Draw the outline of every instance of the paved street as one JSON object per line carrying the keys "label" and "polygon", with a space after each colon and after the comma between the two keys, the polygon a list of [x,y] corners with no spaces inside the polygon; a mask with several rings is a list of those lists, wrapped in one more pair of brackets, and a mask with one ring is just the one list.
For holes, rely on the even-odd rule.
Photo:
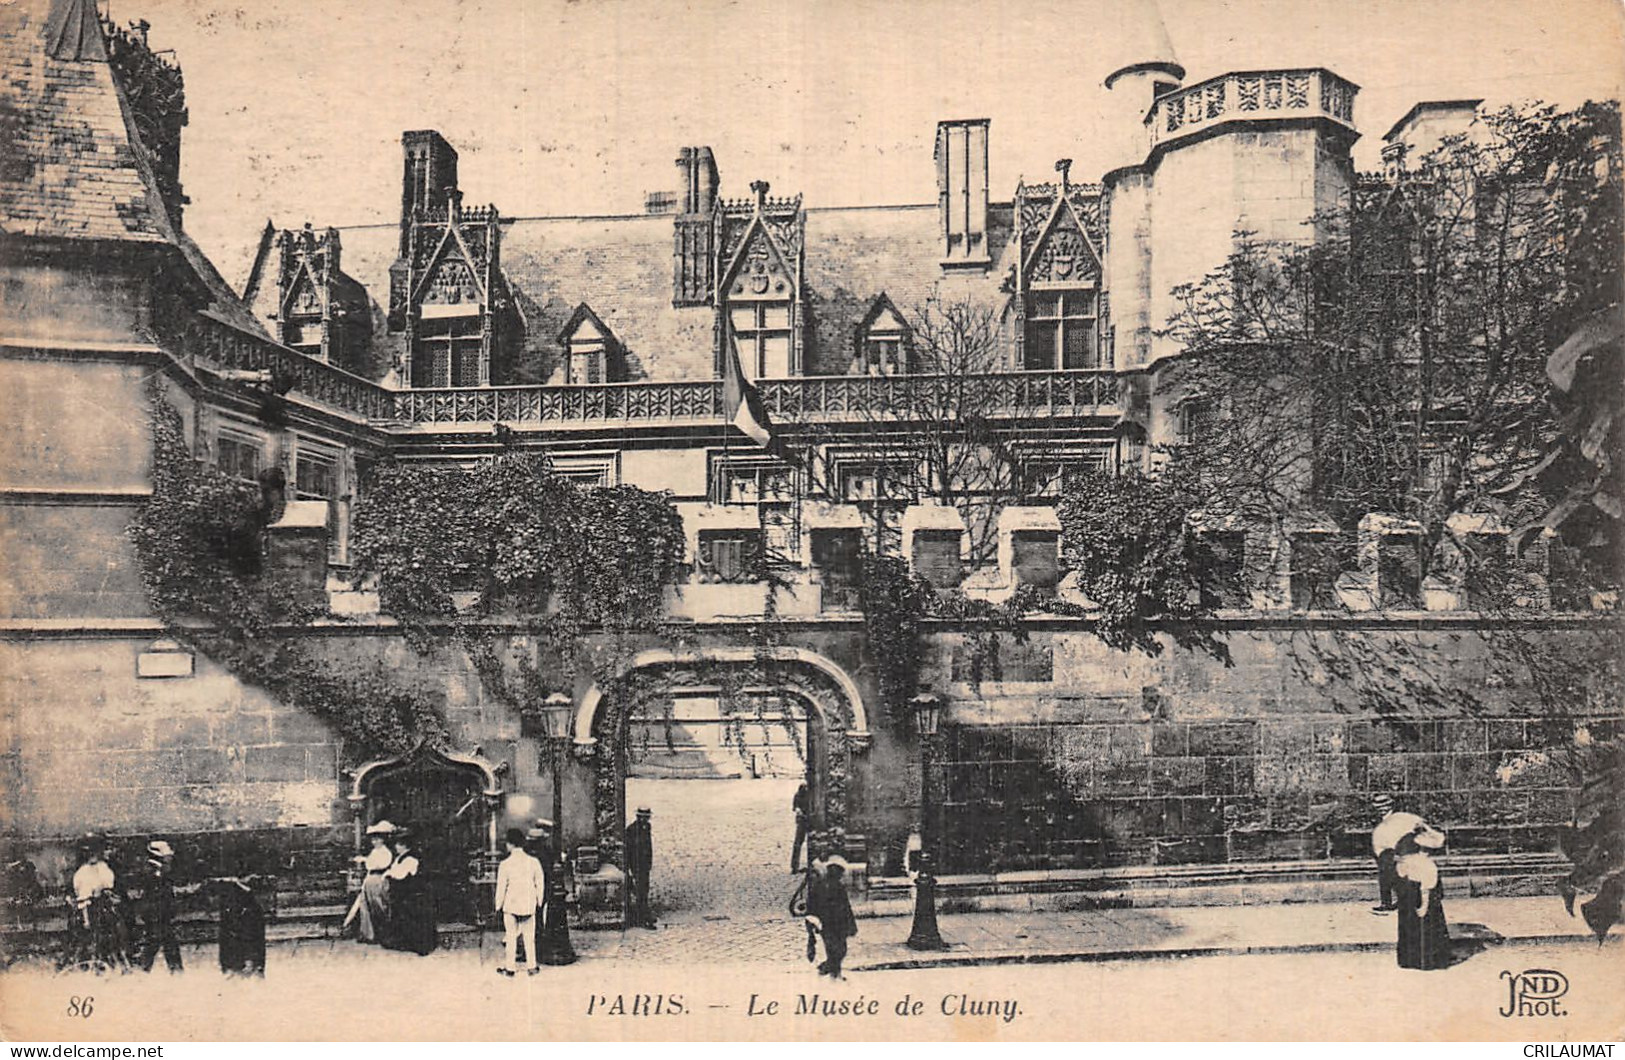
{"label": "paved street", "polygon": [[[207,953],[189,953],[194,968],[183,976],[59,977],[38,969],[18,969],[0,977],[6,1037],[23,1040],[370,1039],[736,1038],[751,1035],[792,1039],[915,1038],[972,1040],[1042,1038],[1348,1038],[1361,1039],[1496,1038],[1546,1041],[1613,1038],[1625,1023],[1625,997],[1618,989],[1623,948],[1617,939],[1605,948],[1573,942],[1495,946],[1444,972],[1400,971],[1389,951],[1258,954],[853,973],[842,984],[819,978],[804,964],[656,965],[590,959],[528,979],[505,980],[492,973],[494,947],[453,949],[425,958],[353,947],[278,947],[266,980],[223,980],[207,965]],[[1561,1017],[1502,1018],[1509,994],[1502,971],[1557,969],[1569,981]],[[814,994],[822,1001],[879,1002],[877,1015],[797,1015]],[[66,1015],[70,997],[95,997],[93,1014],[83,1020]],[[900,1019],[895,1007],[905,999],[920,1002],[920,1015]],[[776,1000],[777,1013],[749,1016],[752,994],[759,1010]]]}

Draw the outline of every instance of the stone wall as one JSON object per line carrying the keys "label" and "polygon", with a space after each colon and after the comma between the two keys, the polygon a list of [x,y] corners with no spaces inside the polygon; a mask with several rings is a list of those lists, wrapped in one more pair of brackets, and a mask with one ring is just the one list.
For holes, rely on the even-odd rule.
{"label": "stone wall", "polygon": [[[1509,629],[1447,616],[1418,625],[1349,620],[1306,627],[1237,622],[1222,634],[1230,662],[1168,642],[1156,656],[1111,650],[1077,623],[1047,619],[993,681],[967,683],[962,636],[940,633],[925,677],[950,698],[944,719],[941,817],[948,870],[1076,867],[1363,857],[1372,794],[1387,792],[1450,830],[1457,851],[1510,852],[1552,849],[1554,828],[1568,818],[1572,781],[1542,752],[1615,732],[1621,720],[1575,702],[1566,717],[1549,717],[1527,681],[1498,664]],[[14,631],[0,642],[0,829],[53,866],[64,867],[71,838],[95,829],[126,836],[163,835],[213,857],[246,848],[288,870],[320,856],[343,855],[351,838],[346,750],[325,724],[240,683],[201,656],[190,676],[139,677],[142,653],[164,648],[162,630]],[[386,623],[313,629],[306,645],[341,671],[378,667],[443,701],[456,749],[504,767],[501,826],[551,812],[551,773],[539,740],[525,731],[515,710],[486,691],[460,651],[442,649],[420,657]],[[882,661],[869,658],[856,623],[806,622],[791,637],[850,674],[866,704],[873,741],[851,761],[848,832],[866,837],[873,876],[896,873],[919,812],[918,738],[885,719],[874,682]],[[570,844],[595,842],[592,765],[572,759],[564,780]],[[1547,648],[1580,652],[1618,642],[1618,630],[1597,620],[1552,618],[1535,634]],[[1400,660],[1426,671],[1392,706],[1379,702],[1371,660]],[[695,627],[694,644],[747,645],[741,626]],[[1402,667],[1392,681],[1416,678]]]}

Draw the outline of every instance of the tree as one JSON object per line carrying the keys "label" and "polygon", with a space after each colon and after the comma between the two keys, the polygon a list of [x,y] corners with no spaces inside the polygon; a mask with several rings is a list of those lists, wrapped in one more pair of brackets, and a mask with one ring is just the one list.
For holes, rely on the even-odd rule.
{"label": "tree", "polygon": [[[1586,606],[1608,601],[1620,586],[1621,434],[1613,422],[1620,405],[1621,164],[1618,106],[1590,104],[1566,113],[1547,106],[1510,107],[1481,115],[1473,127],[1384,178],[1361,180],[1345,212],[1317,219],[1321,238],[1297,244],[1243,240],[1224,266],[1179,292],[1180,307],[1167,326],[1188,354],[1164,374],[1186,403],[1181,443],[1172,447],[1166,474],[1197,496],[1207,512],[1281,526],[1304,512],[1331,519],[1346,533],[1373,512],[1419,523],[1422,573],[1447,569],[1478,590],[1475,605],[1494,612],[1533,602],[1497,549],[1463,529],[1497,524],[1512,531],[1512,545],[1572,550],[1567,586],[1556,563],[1546,572],[1554,600]],[[1594,738],[1585,718],[1617,718],[1621,710],[1618,624],[1603,619],[1562,651],[1527,626],[1504,623],[1488,634],[1491,672],[1517,673],[1548,716],[1566,720],[1575,740],[1550,751],[1577,791],[1579,808],[1563,842],[1576,871],[1564,884],[1571,909],[1574,891],[1599,892],[1583,910],[1600,938],[1618,917],[1625,872],[1618,813],[1622,754],[1613,721]],[[1431,642],[1385,643],[1378,652],[1347,637],[1338,659],[1315,658],[1315,666],[1355,675],[1362,706],[1396,718],[1433,706],[1450,711],[1477,707],[1474,691],[1443,687],[1429,676]]]}

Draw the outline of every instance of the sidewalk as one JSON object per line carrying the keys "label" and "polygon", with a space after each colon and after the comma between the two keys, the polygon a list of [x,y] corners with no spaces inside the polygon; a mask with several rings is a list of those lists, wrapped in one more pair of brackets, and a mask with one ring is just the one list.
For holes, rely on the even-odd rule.
{"label": "sidewalk", "polygon": [[[940,932],[949,949],[936,952],[913,951],[903,945],[912,924],[908,917],[863,918],[847,964],[852,971],[1011,963],[1140,959],[1203,955],[1373,950],[1395,946],[1395,917],[1373,915],[1365,903],[1256,906],[1125,908],[1054,912],[983,912],[939,915]],[[648,963],[804,962],[806,934],[800,920],[782,919],[749,921],[684,920],[663,925],[656,931],[576,932],[576,948],[584,959],[619,958]],[[1446,899],[1445,909],[1453,938],[1489,945],[1533,941],[1596,944],[1582,919],[1568,917],[1556,895],[1532,897]]]}

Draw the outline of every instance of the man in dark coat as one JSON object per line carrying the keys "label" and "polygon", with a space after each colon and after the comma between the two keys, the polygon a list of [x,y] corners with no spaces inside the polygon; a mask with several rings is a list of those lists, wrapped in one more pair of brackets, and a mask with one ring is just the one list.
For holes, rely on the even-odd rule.
{"label": "man in dark coat", "polygon": [[138,905],[140,940],[138,961],[143,971],[151,971],[161,949],[169,971],[176,974],[184,970],[175,924],[177,910],[176,889],[173,879],[174,851],[166,841],[156,840],[147,845],[148,861],[146,870],[140,881],[141,895]]}
{"label": "man in dark coat", "polygon": [[799,873],[804,848],[810,824],[811,808],[811,800],[808,785],[804,781],[798,787],[793,797],[792,806],[795,819],[795,828],[790,869],[791,873]]}
{"label": "man in dark coat", "polygon": [[638,808],[635,820],[625,829],[625,855],[628,891],[628,924],[652,929],[657,926],[649,904],[650,875],[652,870],[652,846],[651,811],[646,808]]}
{"label": "man in dark coat", "polygon": [[807,905],[808,922],[824,940],[826,960],[818,966],[818,973],[843,980],[842,965],[848,946],[848,939],[857,934],[857,924],[845,887],[844,874],[848,863],[838,855],[833,855],[826,861],[822,872],[815,871],[810,882]]}
{"label": "man in dark coat", "polygon": [[266,959],[265,924],[263,911],[248,882],[240,876],[231,876],[214,881],[219,903],[219,961],[222,972],[228,975],[264,975]]}

